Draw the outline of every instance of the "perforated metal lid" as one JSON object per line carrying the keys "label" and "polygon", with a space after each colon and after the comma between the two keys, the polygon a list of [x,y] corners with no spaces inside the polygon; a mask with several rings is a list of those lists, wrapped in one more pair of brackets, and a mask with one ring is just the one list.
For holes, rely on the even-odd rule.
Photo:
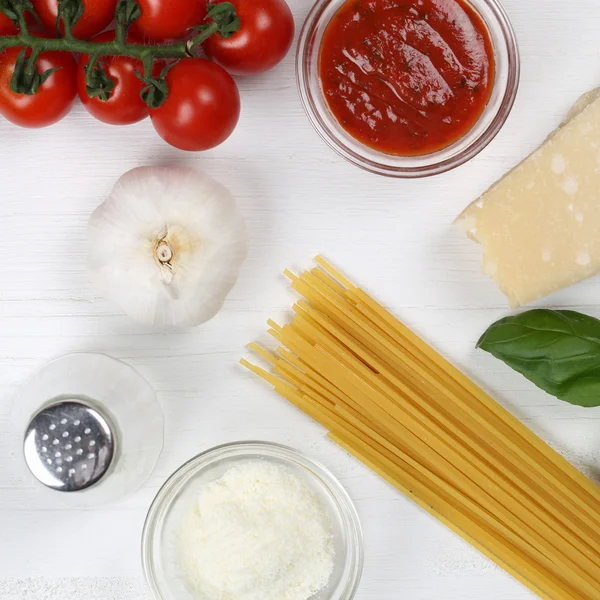
{"label": "perforated metal lid", "polygon": [[27,464],[34,476],[42,483],[48,487],[58,491],[71,492],[82,490],[96,484],[109,469],[115,453],[115,438],[108,421],[98,410],[78,400],[69,399],[46,407],[35,415],[27,428],[24,441],[24,453]]}

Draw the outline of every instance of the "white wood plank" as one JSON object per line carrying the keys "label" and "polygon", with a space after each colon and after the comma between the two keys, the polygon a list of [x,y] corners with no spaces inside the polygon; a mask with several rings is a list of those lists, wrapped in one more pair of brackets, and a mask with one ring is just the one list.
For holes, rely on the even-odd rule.
{"label": "white wood plank", "polygon": [[[145,513],[155,492],[173,470],[194,454],[216,444],[250,437],[294,445],[334,470],[355,500],[365,529],[366,565],[358,600],[406,600],[455,599],[526,600],[532,595],[322,436],[324,432],[236,365],[247,341],[262,336],[268,316],[286,317],[293,298],[279,273],[285,266],[305,267],[314,254],[321,251],[360,282],[590,475],[600,474],[600,412],[569,407],[549,397],[474,346],[479,335],[493,321],[511,312],[493,283],[479,273],[479,250],[452,230],[451,222],[464,206],[531,151],[558,124],[578,95],[600,84],[598,0],[504,0],[521,44],[523,77],[515,109],[499,136],[480,156],[450,174],[422,181],[395,181],[366,174],[345,163],[323,144],[305,117],[296,90],[292,56],[266,77],[239,80],[244,108],[240,125],[226,145],[205,154],[189,155],[167,147],[153,133],[149,121],[123,130],[96,124],[80,106],[58,126],[42,131],[24,131],[0,121],[0,162],[3,178],[0,200],[0,480],[0,599],[9,600],[36,598],[80,600],[147,600],[140,570],[139,537]],[[205,327],[185,333],[155,332],[132,323],[90,286],[85,269],[86,220],[122,173],[135,165],[183,163],[209,172],[233,189],[253,236],[249,259],[222,313]],[[34,371],[55,356],[77,351],[106,352],[135,366],[155,386],[166,415],[165,450],[156,471],[143,489],[118,505],[92,511],[71,511],[46,503],[17,462],[18,445],[10,432],[8,417],[16,390]],[[600,280],[596,278],[540,302],[540,306],[572,307],[599,317]],[[311,3],[291,0],[299,26]]]}

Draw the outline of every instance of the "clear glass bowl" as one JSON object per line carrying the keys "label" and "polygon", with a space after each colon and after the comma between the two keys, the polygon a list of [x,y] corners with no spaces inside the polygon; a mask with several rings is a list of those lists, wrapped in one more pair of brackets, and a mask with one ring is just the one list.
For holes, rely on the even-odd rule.
{"label": "clear glass bowl", "polygon": [[145,524],[142,539],[142,557],[145,576],[156,600],[191,600],[195,598],[179,574],[175,554],[175,534],[183,517],[192,505],[198,490],[202,485],[217,479],[238,462],[250,460],[263,460],[285,466],[305,481],[318,496],[328,511],[332,523],[335,551],[335,568],[327,587],[313,596],[311,600],[351,600],[355,595],[361,577],[363,565],[363,544],[361,528],[356,511],[347,493],[331,473],[322,466],[290,448],[272,443],[248,441],[229,444],[214,448],[195,457],[178,469],[167,481],[158,493],[149,511]]}
{"label": "clear glass bowl", "polygon": [[405,157],[381,153],[359,142],[343,129],[329,110],[322,92],[318,69],[320,45],[325,31],[331,19],[346,0],[318,0],[310,12],[301,33],[297,53],[297,81],[302,102],[311,122],[319,134],[333,149],[350,162],[368,171],[382,175],[401,178],[414,178],[435,175],[448,171],[470,160],[487,146],[501,129],[511,111],[518,89],[520,73],[519,51],[513,28],[501,4],[496,0],[468,0],[485,21],[493,44],[496,64],[496,74],[491,97],[480,119],[466,135],[451,145],[439,151],[425,155]]}

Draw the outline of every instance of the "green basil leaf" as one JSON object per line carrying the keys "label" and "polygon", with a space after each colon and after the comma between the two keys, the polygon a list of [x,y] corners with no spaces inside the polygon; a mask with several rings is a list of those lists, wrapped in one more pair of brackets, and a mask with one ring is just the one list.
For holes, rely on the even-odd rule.
{"label": "green basil leaf", "polygon": [[494,324],[483,334],[477,346],[501,360],[545,391],[554,396],[569,403],[586,407],[600,406],[600,320],[574,311],[538,309],[503,319]]}

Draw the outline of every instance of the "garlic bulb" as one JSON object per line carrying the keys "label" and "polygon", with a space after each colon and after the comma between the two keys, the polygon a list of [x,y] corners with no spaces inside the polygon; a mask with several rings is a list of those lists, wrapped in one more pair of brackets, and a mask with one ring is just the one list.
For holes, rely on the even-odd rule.
{"label": "garlic bulb", "polygon": [[132,318],[144,324],[167,326],[194,326],[210,320],[221,308],[227,295],[237,280],[239,270],[247,254],[247,233],[230,191],[211,178],[192,169],[167,167],[140,167],[130,171],[120,178],[108,198],[92,215],[89,222],[89,269],[94,282],[102,293],[113,300]]}

